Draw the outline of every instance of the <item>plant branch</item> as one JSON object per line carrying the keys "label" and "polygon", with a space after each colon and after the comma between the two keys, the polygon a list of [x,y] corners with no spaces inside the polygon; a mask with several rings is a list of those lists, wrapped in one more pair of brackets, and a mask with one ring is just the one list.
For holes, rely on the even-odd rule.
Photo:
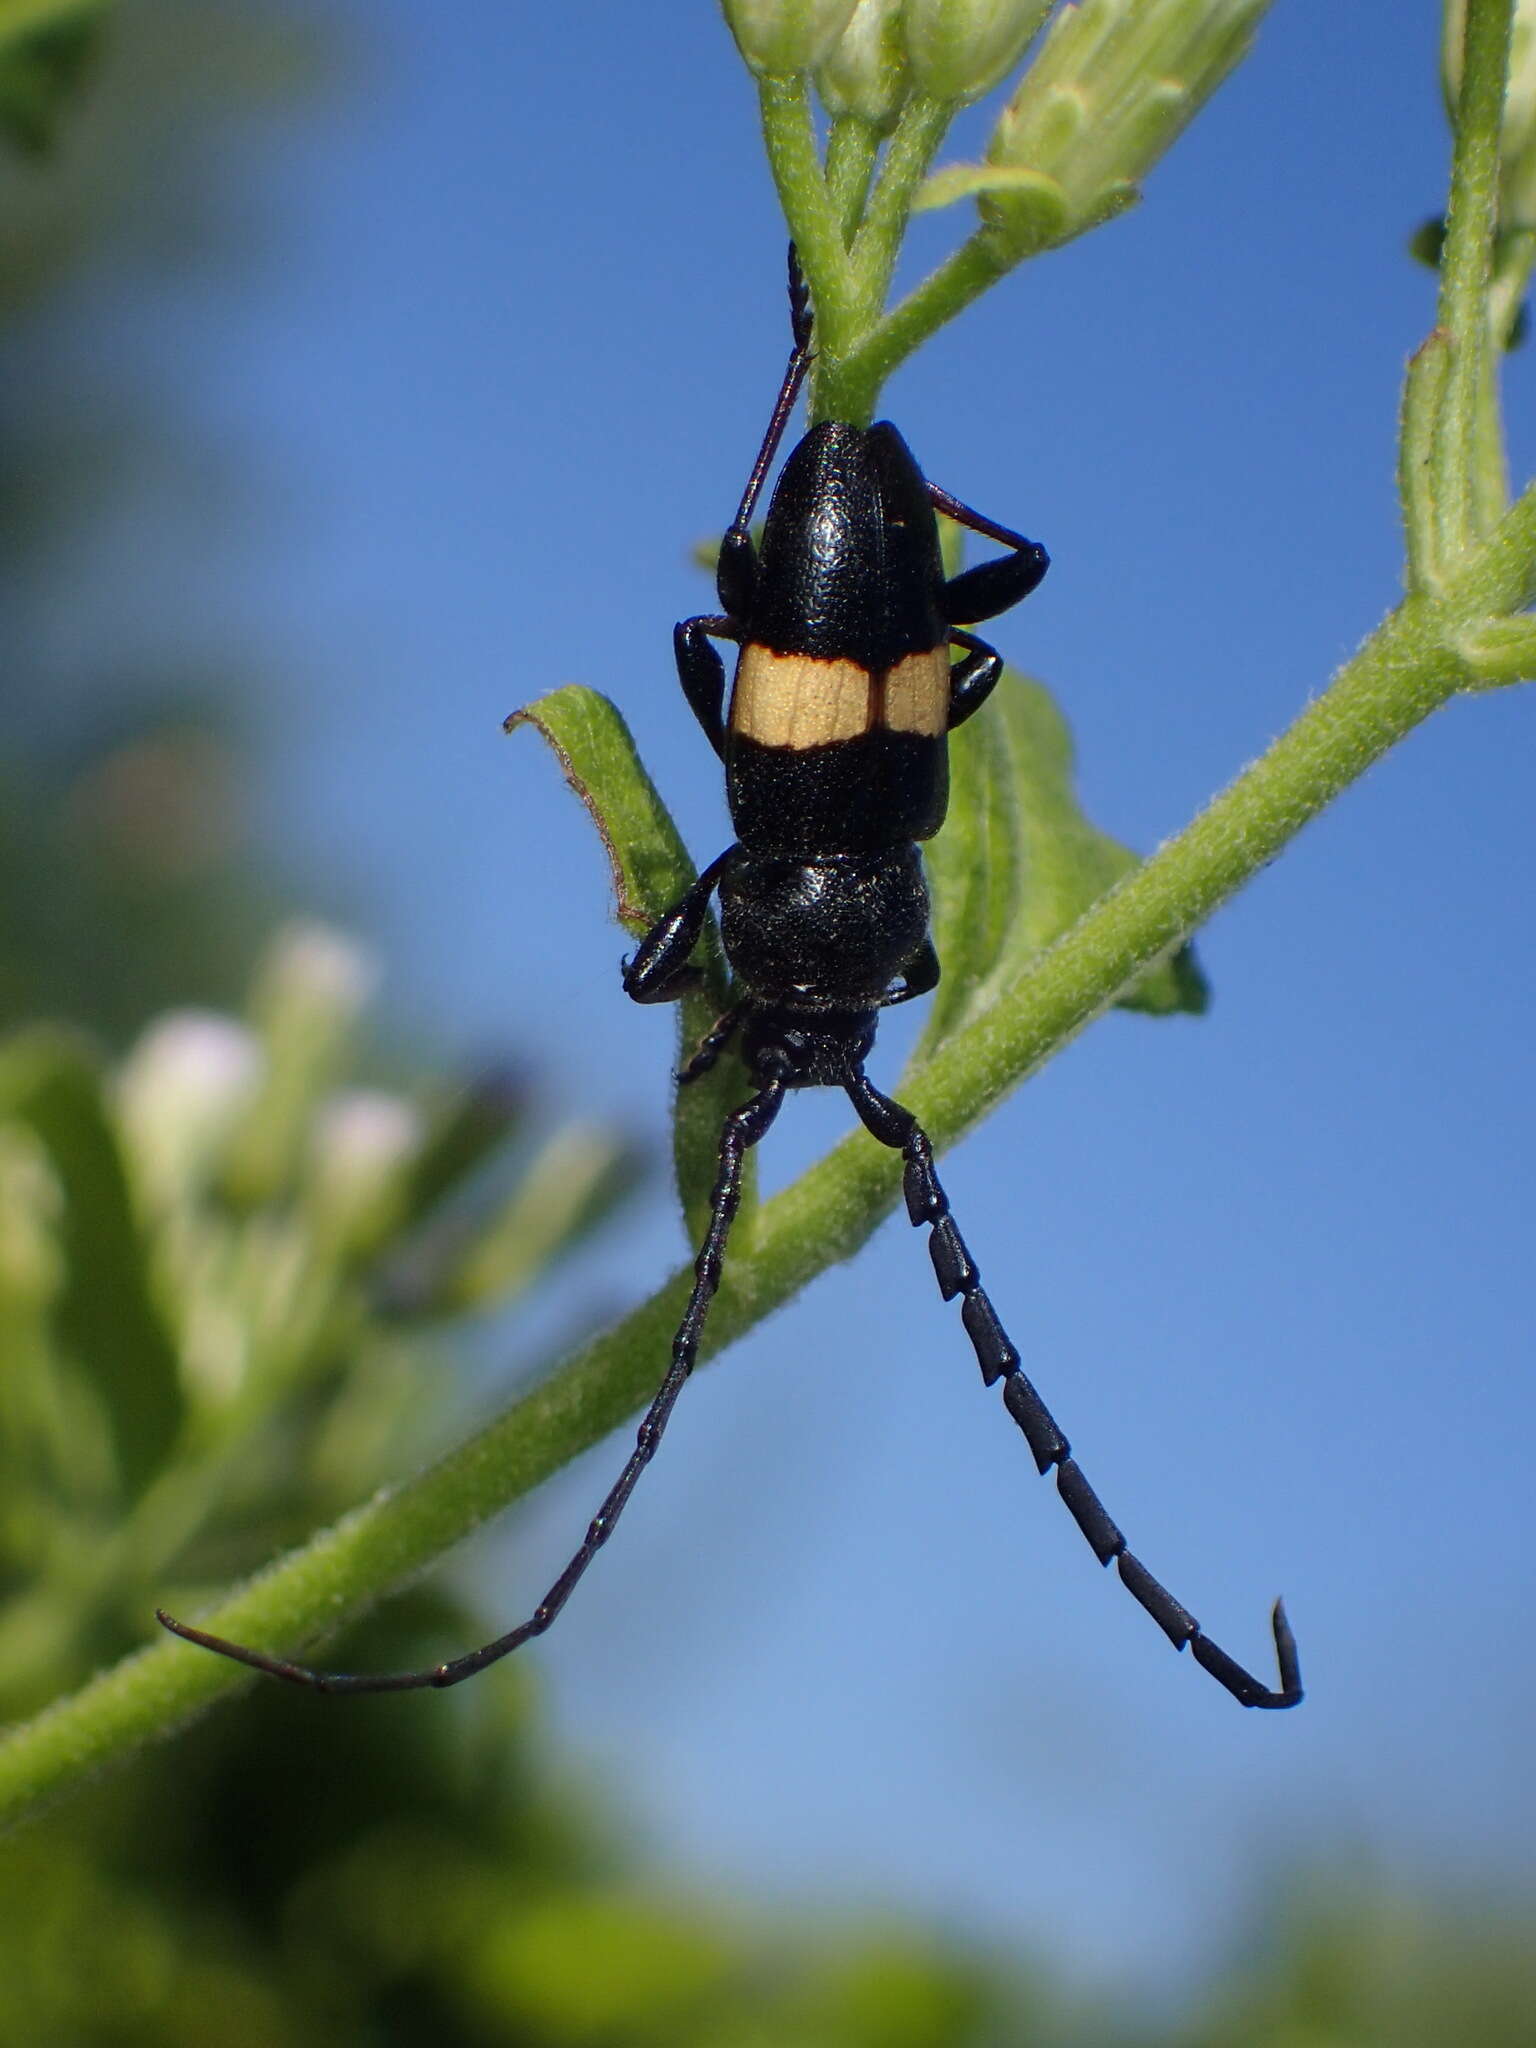
{"label": "plant branch", "polygon": [[1500,235],[1490,296],[1490,321],[1495,349],[1502,351],[1509,347],[1512,330],[1536,265],[1536,230],[1526,226],[1514,225],[1503,230]]}
{"label": "plant branch", "polygon": [[[1498,431],[1489,311],[1499,183],[1499,142],[1507,74],[1514,0],[1468,0],[1445,243],[1441,261],[1437,326],[1449,340],[1450,359],[1431,457],[1439,563],[1443,572],[1503,511],[1502,443]],[[1490,447],[1496,452],[1491,475]]]}
{"label": "plant branch", "polygon": [[[1454,693],[1527,673],[1536,658],[1536,631],[1507,617],[1536,597],[1536,486],[1499,517],[1502,489],[1489,488],[1488,451],[1496,424],[1490,309],[1500,115],[1513,0],[1470,0],[1438,328],[1416,361],[1405,400],[1402,474],[1416,587],[1286,732],[1192,823],[1002,986],[990,1006],[943,1040],[943,1057],[920,1066],[905,1095],[941,1149],[954,1141],[1242,887],[1329,801]],[[218,1633],[291,1651],[366,1610],[634,1413],[655,1390],[688,1288],[686,1268],[535,1390],[426,1472],[380,1495],[247,1584],[205,1619]],[[1006,269],[1018,253],[982,229],[890,315],[874,324],[863,292],[889,276],[880,208],[902,215],[932,148],[931,123],[915,122],[906,151],[890,150],[870,205],[876,222],[856,276],[843,240],[853,192],[875,159],[849,144],[832,194],[821,169],[803,80],[762,80],[763,123],[779,192],[816,296],[821,374],[854,410],[912,349]],[[253,1679],[240,1667],[164,1639],[11,1734],[0,1751],[0,1818],[17,1817]],[[890,1153],[857,1133],[764,1207],[730,1259],[703,1350],[716,1352],[865,1240],[897,1200],[900,1167]]]}
{"label": "plant branch", "polygon": [[931,336],[1004,275],[1015,259],[1002,236],[984,227],[976,231],[859,340],[840,365],[840,385],[869,417],[878,393],[893,372]]}
{"label": "plant branch", "polygon": [[[953,117],[953,106],[919,95],[908,102],[888,143],[853,239],[847,267],[850,282],[849,325],[818,351],[812,374],[810,413],[812,420],[834,419],[865,426],[872,418],[882,379],[869,373],[872,361],[863,339],[876,328],[911,209],[913,197]],[[824,332],[818,299],[818,334]]]}
{"label": "plant branch", "polygon": [[908,102],[890,139],[853,246],[853,264],[861,303],[872,315],[882,306],[917,190],[955,114],[953,105],[919,94]]}
{"label": "plant branch", "polygon": [[[980,1019],[956,1033],[908,1092],[939,1146],[949,1145],[1106,1006],[1145,965],[1190,932],[1266,864],[1311,817],[1467,680],[1453,647],[1457,635],[1536,580],[1536,503],[1527,494],[1441,600],[1413,596],[1391,615],[1287,732],[1199,817],[1022,972]],[[382,1494],[259,1576],[205,1619],[221,1633],[293,1650],[412,1580],[454,1544],[630,1416],[654,1390],[687,1286],[686,1269],[462,1447],[418,1477]],[[0,1815],[15,1817],[251,1680],[240,1668],[166,1641],[129,1659],[15,1733],[0,1751]],[[751,1244],[731,1260],[704,1350],[716,1351],[862,1243],[896,1202],[898,1170],[889,1153],[856,1134],[763,1208]]]}
{"label": "plant branch", "polygon": [[871,124],[852,114],[834,118],[829,131],[826,155],[825,178],[830,198],[843,234],[845,245],[850,241],[862,215],[880,149],[880,136]]}
{"label": "plant branch", "polygon": [[783,212],[815,299],[819,350],[834,357],[846,344],[855,316],[852,301],[852,274],[841,223],[818,156],[805,77],[764,76],[758,80],[760,109],[768,159]]}

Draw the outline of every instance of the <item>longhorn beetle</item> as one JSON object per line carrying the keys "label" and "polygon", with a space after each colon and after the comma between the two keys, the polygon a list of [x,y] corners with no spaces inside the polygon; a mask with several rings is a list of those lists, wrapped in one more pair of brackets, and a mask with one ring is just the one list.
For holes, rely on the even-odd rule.
{"label": "longhorn beetle", "polygon": [[[1246,1707],[1291,1708],[1302,1699],[1298,1651],[1281,1602],[1272,1611],[1280,1684],[1271,1690],[1224,1652],[1135,1556],[1087,1481],[1005,1332],[951,1214],[928,1137],[909,1110],[874,1087],[864,1072],[881,1009],[930,992],[939,979],[919,844],[941,828],[947,805],[947,734],[983,706],[1003,670],[1001,656],[964,627],[1004,612],[1033,591],[1049,567],[1045,548],[975,512],[925,479],[896,427],[824,421],[811,427],[786,460],[771,498],[759,552],[749,525],[809,365],[812,328],[809,297],[791,249],[792,354],[767,431],[717,561],[720,613],[687,619],[674,629],[677,670],[687,702],[723,763],[736,840],[653,926],[623,968],[624,991],[640,1004],[677,1000],[694,976],[688,964],[718,891],[723,944],[739,994],[678,1075],[684,1085],[709,1070],[737,1034],[754,1093],[723,1120],[709,1224],[666,1374],[639,1428],[636,1446],[577,1550],[527,1621],[480,1648],[428,1670],[371,1674],[323,1673],[157,1615],[172,1633],[273,1676],[331,1694],[451,1687],[547,1631],[612,1530],[657,1446],[695,1358],[740,1196],[743,1157],[769,1130],[789,1089],[838,1085],[875,1141],[901,1154],[908,1218],[929,1228],[932,1263],[944,1299],[956,1297],[985,1382],[998,1383],[1042,1475],[1055,1468],[1058,1491],[1089,1544],[1172,1641]],[[935,510],[1005,547],[1006,555],[945,578]],[[729,710],[716,639],[735,641],[739,650]]]}

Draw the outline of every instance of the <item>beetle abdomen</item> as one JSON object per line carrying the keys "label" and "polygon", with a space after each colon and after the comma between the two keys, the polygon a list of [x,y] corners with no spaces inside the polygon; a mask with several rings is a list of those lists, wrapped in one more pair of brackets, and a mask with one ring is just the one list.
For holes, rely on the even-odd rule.
{"label": "beetle abdomen", "polygon": [[936,523],[921,473],[896,428],[884,422],[866,431],[832,421],[812,428],[788,458],[770,506],[726,724],[727,785],[733,820],[743,843],[769,848],[862,851],[932,836],[942,822],[947,798],[946,738],[950,705],[948,634],[939,603],[943,577]]}
{"label": "beetle abdomen", "polygon": [[803,858],[766,854],[739,847],[728,860],[720,881],[722,936],[732,967],[761,1000],[811,1012],[873,1008],[922,948],[927,935],[929,906],[921,859],[916,847],[909,843],[870,854]]}

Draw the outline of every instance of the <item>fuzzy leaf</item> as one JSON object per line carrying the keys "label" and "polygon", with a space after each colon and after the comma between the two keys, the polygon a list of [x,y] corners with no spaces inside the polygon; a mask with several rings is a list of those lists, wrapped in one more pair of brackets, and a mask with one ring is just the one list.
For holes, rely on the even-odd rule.
{"label": "fuzzy leaf", "polygon": [[939,210],[969,198],[1005,194],[1022,207],[1027,204],[1039,217],[1041,242],[1051,241],[1067,219],[1069,209],[1065,194],[1055,178],[1023,166],[997,163],[955,163],[930,175],[919,189],[913,203],[913,211]]}
{"label": "fuzzy leaf", "polygon": [[637,938],[686,890],[697,874],[675,826],[640,759],[625,720],[610,700],[585,686],[567,685],[510,714],[503,727],[509,733],[526,724],[538,731],[555,753],[568,783],[588,811],[608,857],[616,898],[615,917]]}
{"label": "fuzzy leaf", "polygon": [[[527,723],[539,732],[556,754],[567,781],[588,812],[608,856],[619,922],[637,938],[687,890],[697,874],[674,823],[639,758],[626,722],[611,701],[584,686],[568,684],[507,718],[506,731]],[[699,1236],[707,1215],[723,1117],[745,1094],[740,1063],[733,1055],[721,1059],[712,1072],[677,1093],[673,1162],[689,1232]],[[700,986],[685,993],[680,1003],[680,1059],[684,1060],[729,1002],[727,974],[716,921],[707,917],[696,960],[701,970]],[[747,1187],[738,1232],[744,1237],[752,1195]]]}
{"label": "fuzzy leaf", "polygon": [[[926,1062],[955,1030],[989,1006],[999,986],[1081,917],[1140,858],[1087,820],[1076,797],[1072,741],[1065,721],[1044,685],[1006,670],[991,703],[951,738],[952,794],[949,821],[927,850],[935,939],[944,971],[914,1063]],[[1121,1000],[1121,1006],[1154,1014],[1203,1013],[1210,993],[1192,948],[1186,945],[1151,968]]]}
{"label": "fuzzy leaf", "polygon": [[[1056,940],[1127,872],[1140,865],[1141,856],[1095,826],[1083,813],[1075,791],[1075,756],[1069,726],[1047,689],[1039,682],[1017,675],[1002,702],[1020,783],[1020,804],[1024,822],[1026,889],[1007,970]],[[1120,1006],[1153,1014],[1204,1013],[1210,990],[1188,944],[1148,970],[1120,1000]]]}
{"label": "fuzzy leaf", "polygon": [[995,701],[953,735],[950,744],[950,807],[942,833],[925,849],[934,937],[943,968],[922,1039],[924,1046],[936,1046],[964,1021],[977,994],[995,969],[1020,914],[1024,890],[1024,822],[1020,814],[1020,785],[1004,720],[995,714]]}

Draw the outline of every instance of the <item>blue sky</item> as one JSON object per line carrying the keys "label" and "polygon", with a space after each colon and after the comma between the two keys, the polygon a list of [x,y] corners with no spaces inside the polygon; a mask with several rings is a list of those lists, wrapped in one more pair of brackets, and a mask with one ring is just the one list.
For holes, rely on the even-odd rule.
{"label": "blue sky", "polygon": [[[1446,710],[1348,794],[1204,933],[1215,1004],[1205,1020],[1106,1019],[950,1157],[954,1206],[1033,1372],[1131,1542],[1233,1653],[1266,1669],[1266,1607],[1285,1591],[1311,1694],[1298,1715],[1246,1715],[1169,1649],[1093,1561],[978,1377],[918,1240],[898,1223],[690,1388],[623,1532],[539,1656],[564,1763],[617,1789],[643,1838],[693,1877],[861,1907],[902,1904],[1079,1972],[1174,1986],[1211,1956],[1256,1890],[1290,1862],[1345,1858],[1436,1882],[1532,1875],[1530,1377],[1532,701],[1516,691]],[[732,509],[784,357],[781,239],[745,74],[712,7],[460,8],[384,5],[330,9],[342,55],[327,97],[279,127],[236,133],[212,168],[260,230],[260,263],[189,290],[146,291],[118,364],[178,394],[255,489],[244,520],[219,529],[132,515],[102,549],[93,605],[161,647],[170,597],[188,646],[243,637],[280,685],[264,707],[264,838],[380,946],[393,1004],[465,1057],[509,1045],[534,1058],[552,1109],[608,1114],[664,1145],[671,1021],[623,1001],[601,856],[548,758],[500,718],[562,680],[615,696],[701,861],[726,842],[719,778],[670,672],[670,623],[710,601],[688,554]],[[1007,281],[896,378],[886,403],[936,480],[1051,548],[1048,583],[994,635],[1066,708],[1093,817],[1133,845],[1154,846],[1285,726],[1398,595],[1392,449],[1401,365],[1432,320],[1432,280],[1404,254],[1409,232],[1442,204],[1447,147],[1435,69],[1438,8],[1289,0],[1126,218]],[[490,1596],[509,1622],[568,1552],[620,1454],[607,1444],[481,1549]],[[499,1360],[645,1290],[682,1250],[661,1186]],[[802,1101],[779,1122],[766,1172],[786,1177],[848,1123],[841,1102]],[[1517,474],[1532,455],[1531,357],[1513,358],[1508,391]],[[941,215],[918,235],[914,267],[961,230]],[[900,1032],[874,1063],[895,1078]]]}

